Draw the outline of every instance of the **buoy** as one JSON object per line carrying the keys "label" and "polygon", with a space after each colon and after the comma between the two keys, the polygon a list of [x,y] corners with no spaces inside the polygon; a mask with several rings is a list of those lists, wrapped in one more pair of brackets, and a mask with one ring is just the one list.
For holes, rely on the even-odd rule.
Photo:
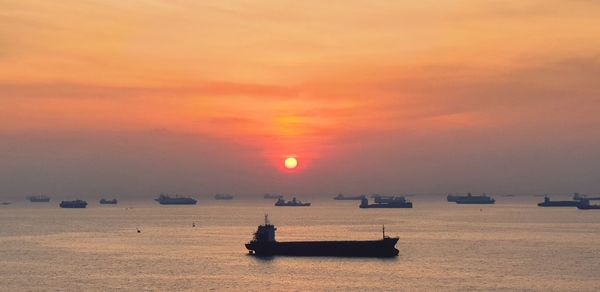
{"label": "buoy", "polygon": [[137,233],[141,233],[141,231],[138,227],[137,229],[136,227]]}

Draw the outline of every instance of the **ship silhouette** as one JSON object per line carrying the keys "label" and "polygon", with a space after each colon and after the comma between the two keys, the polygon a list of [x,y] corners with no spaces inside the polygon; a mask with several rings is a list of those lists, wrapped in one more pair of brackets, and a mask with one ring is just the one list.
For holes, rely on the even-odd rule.
{"label": "ship silhouette", "polygon": [[254,238],[249,242],[245,246],[251,254],[259,256],[274,256],[278,255],[293,256],[328,256],[351,257],[393,257],[398,255],[399,251],[395,247],[399,237],[389,237],[385,235],[385,227],[383,230],[383,238],[376,240],[365,240],[325,241],[299,241],[281,242],[276,240],[275,235],[277,228],[268,221],[267,215],[265,215],[265,224],[259,225],[257,230],[254,234]]}

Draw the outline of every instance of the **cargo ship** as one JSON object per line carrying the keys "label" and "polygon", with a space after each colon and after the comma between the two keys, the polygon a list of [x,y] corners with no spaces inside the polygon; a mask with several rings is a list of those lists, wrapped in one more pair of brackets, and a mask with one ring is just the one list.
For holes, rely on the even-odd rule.
{"label": "cargo ship", "polygon": [[172,197],[168,195],[162,194],[157,198],[154,200],[158,202],[162,205],[193,205],[197,203],[197,200],[194,199],[190,197],[184,197],[176,196]]}
{"label": "cargo ship", "polygon": [[215,200],[232,200],[234,197],[232,195],[226,194],[216,194],[214,197]]}
{"label": "cargo ship", "polygon": [[457,204],[494,204],[496,200],[484,194],[480,195],[473,195],[469,193],[465,196],[448,195],[448,198],[447,198],[449,202],[454,202]]}
{"label": "cargo ship", "polygon": [[278,206],[311,206],[311,203],[305,203],[298,200],[294,197],[293,198],[291,201],[287,201],[287,203],[283,198],[279,198],[275,204],[273,205]]}
{"label": "cargo ship", "polygon": [[375,203],[388,203],[393,202],[404,201],[406,200],[404,196],[388,196],[378,195],[374,195],[373,198]]}
{"label": "cargo ship", "polygon": [[31,202],[48,202],[50,201],[50,197],[42,195],[38,195],[40,196],[29,196],[27,199]]}
{"label": "cargo ship", "polygon": [[275,231],[278,229],[268,221],[268,217],[266,215],[264,225],[259,225],[257,230],[254,234],[254,238],[249,242],[245,244],[250,254],[258,256],[274,256],[278,255],[291,256],[327,256],[350,257],[393,257],[398,255],[399,251],[395,246],[399,238],[395,237],[392,238],[385,235],[385,229],[383,229],[383,238],[376,240],[365,240],[325,241],[306,241],[280,242],[275,239]]}
{"label": "cargo ship", "polygon": [[102,198],[99,202],[101,204],[118,204],[118,200],[115,198],[109,200],[109,199]]}
{"label": "cargo ship", "polygon": [[73,200],[71,201],[60,201],[62,202],[58,205],[62,208],[86,208],[88,203],[86,201],[82,200]]}
{"label": "cargo ship", "polygon": [[365,195],[355,196],[346,196],[341,193],[334,197],[334,200],[361,200],[366,197]]}
{"label": "cargo ship", "polygon": [[538,203],[539,208],[540,207],[576,207],[580,204],[580,200],[575,200],[557,201],[553,201],[547,196],[544,197],[544,202]]}
{"label": "cargo ship", "polygon": [[394,197],[396,198],[389,200],[384,201],[386,202],[378,203],[377,201],[373,204],[369,204],[368,199],[364,197],[361,201],[361,204],[358,206],[361,208],[412,208],[413,206],[412,202],[411,202],[407,200],[403,197]]}

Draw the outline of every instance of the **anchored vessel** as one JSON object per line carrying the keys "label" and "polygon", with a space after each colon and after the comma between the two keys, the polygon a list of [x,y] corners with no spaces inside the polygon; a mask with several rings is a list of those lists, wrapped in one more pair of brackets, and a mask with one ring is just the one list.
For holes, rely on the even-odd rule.
{"label": "anchored vessel", "polygon": [[88,204],[86,201],[82,200],[75,200],[71,201],[60,201],[62,202],[58,205],[62,208],[86,208],[87,204]]}
{"label": "anchored vessel", "polygon": [[283,198],[279,198],[275,204],[275,206],[309,206],[312,204],[310,203],[304,203],[298,200],[294,197],[293,198],[291,201],[287,201],[287,203]]}
{"label": "anchored vessel", "polygon": [[197,203],[197,200],[194,199],[189,197],[182,197],[178,196],[172,197],[168,195],[162,194],[157,198],[154,200],[158,202],[162,205],[192,205]]}
{"label": "anchored vessel", "polygon": [[373,197],[375,203],[391,203],[395,202],[406,201],[405,197],[403,196],[388,196],[376,195],[371,196]]}
{"label": "anchored vessel", "polygon": [[578,209],[586,210],[595,209],[600,209],[600,205],[596,204],[592,204],[591,205],[590,200],[600,200],[600,198],[582,198],[577,206]]}
{"label": "anchored vessel", "polygon": [[394,247],[399,239],[397,236],[392,238],[385,236],[385,228],[383,231],[383,238],[378,240],[346,241],[310,241],[280,242],[276,241],[275,236],[276,228],[268,220],[266,215],[264,225],[260,225],[255,233],[253,239],[245,245],[250,254],[254,254],[258,256],[272,256],[276,255],[297,256],[331,256],[354,257],[392,257],[397,256],[399,251]]}
{"label": "anchored vessel", "polygon": [[110,200],[103,198],[98,202],[101,204],[117,204],[118,202],[119,201],[115,198],[114,198]]}
{"label": "anchored vessel", "polygon": [[27,199],[31,202],[48,202],[50,201],[50,197],[42,195],[38,195],[40,196],[29,196]]}
{"label": "anchored vessel", "polygon": [[573,200],[557,201],[553,201],[547,196],[544,197],[544,202],[538,203],[539,208],[540,207],[576,207],[580,204],[580,200]]}
{"label": "anchored vessel", "polygon": [[385,202],[381,203],[377,203],[373,204],[369,204],[368,200],[367,198],[363,198],[359,207],[362,208],[412,208],[413,206],[412,202],[411,202],[407,200],[403,197],[396,197],[392,200],[389,200]]}
{"label": "anchored vessel", "polygon": [[484,194],[482,195],[473,195],[469,192],[466,196],[448,195],[448,198],[447,198],[449,202],[454,202],[457,204],[494,204],[496,200]]}
{"label": "anchored vessel", "polygon": [[334,197],[334,200],[361,200],[366,197],[365,195],[355,196],[346,196],[341,193]]}
{"label": "anchored vessel", "polygon": [[279,195],[265,194],[264,197],[264,199],[279,199],[283,198],[283,195]]}
{"label": "anchored vessel", "polygon": [[215,200],[232,200],[234,197],[232,195],[226,194],[216,194],[214,197]]}

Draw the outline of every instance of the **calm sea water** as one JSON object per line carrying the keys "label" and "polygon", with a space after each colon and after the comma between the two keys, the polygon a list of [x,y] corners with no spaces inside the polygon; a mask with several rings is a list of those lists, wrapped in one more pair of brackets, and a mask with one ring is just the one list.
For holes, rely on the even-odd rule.
{"label": "calm sea water", "polygon": [[[473,290],[498,291],[600,291],[600,211],[581,211],[574,208],[539,208],[534,204],[543,198],[525,197],[509,198],[497,196],[498,204],[471,206],[446,203],[444,197],[411,197],[415,209],[359,209],[357,201],[314,200],[312,208],[274,208],[271,201],[262,199],[225,201],[200,200],[197,206],[161,206],[152,202],[122,202],[116,206],[100,206],[94,200],[87,209],[59,209],[55,200],[49,204],[22,202],[0,207],[0,289],[8,291],[57,290],[103,291],[108,290],[153,290],[158,291],[207,290],[394,290],[458,291]],[[262,221],[266,212],[277,229],[278,240],[345,239],[372,239],[381,237],[381,225],[385,224],[388,235],[401,237],[398,246],[401,255],[392,259],[314,258],[279,257],[264,259],[249,256],[243,245]]]}

